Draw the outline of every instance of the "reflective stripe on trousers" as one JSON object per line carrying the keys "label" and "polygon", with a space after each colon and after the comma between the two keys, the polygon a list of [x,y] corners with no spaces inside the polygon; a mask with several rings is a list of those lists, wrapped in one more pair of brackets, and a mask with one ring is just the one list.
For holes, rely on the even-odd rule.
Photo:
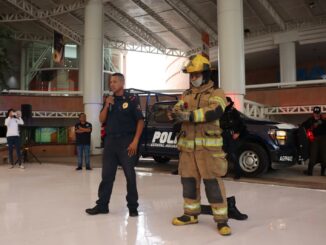
{"label": "reflective stripe on trousers", "polygon": [[199,209],[200,209],[200,203],[194,203],[190,204],[184,203],[184,208],[187,209],[195,211]]}
{"label": "reflective stripe on trousers", "polygon": [[212,208],[213,215],[222,216],[226,215],[228,214],[228,210],[226,206],[225,208]]}

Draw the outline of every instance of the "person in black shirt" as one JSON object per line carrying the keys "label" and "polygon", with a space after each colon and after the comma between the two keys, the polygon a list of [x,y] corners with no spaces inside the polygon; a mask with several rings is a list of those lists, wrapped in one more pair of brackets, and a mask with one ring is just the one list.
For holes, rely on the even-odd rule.
{"label": "person in black shirt", "polygon": [[240,140],[239,142],[240,137],[244,134],[246,128],[244,123],[240,116],[240,114],[234,106],[234,103],[230,97],[226,97],[228,103],[225,109],[224,113],[220,119],[220,125],[223,130],[222,136],[223,138],[223,150],[227,153],[227,157],[228,161],[232,162],[234,167],[235,173],[234,179],[239,179],[241,176],[241,170],[239,164],[237,154],[238,156],[238,151],[240,144]]}
{"label": "person in black shirt", "polygon": [[86,170],[91,170],[90,163],[90,148],[91,140],[92,124],[86,121],[86,114],[82,112],[79,116],[79,123],[75,124],[76,142],[77,147],[78,165],[76,169],[77,170],[82,170],[83,159],[83,155],[85,155],[85,160]]}
{"label": "person in black shirt", "polygon": [[326,161],[326,120],[322,116],[321,111],[321,107],[317,106],[313,108],[313,115],[306,120],[306,121],[302,123],[302,127],[309,131],[313,134],[313,139],[310,145],[310,157],[309,161],[308,168],[303,174],[309,175],[313,175],[313,170],[314,166],[319,159],[321,162],[321,175],[325,177]]}
{"label": "person in black shirt", "polygon": [[93,208],[85,210],[88,214],[93,215],[104,213],[110,213],[108,208],[118,165],[121,165],[125,175],[127,183],[127,194],[126,198],[130,217],[138,216],[138,195],[136,183],[136,176],[134,168],[138,160],[138,145],[144,126],[144,120],[140,105],[137,97],[124,91],[124,86],[125,82],[124,77],[121,73],[116,73],[111,76],[109,86],[115,96],[108,96],[105,101],[104,106],[100,114],[100,122],[105,124],[106,130],[106,134],[104,142],[103,163],[102,174],[102,180],[99,186],[97,205]]}

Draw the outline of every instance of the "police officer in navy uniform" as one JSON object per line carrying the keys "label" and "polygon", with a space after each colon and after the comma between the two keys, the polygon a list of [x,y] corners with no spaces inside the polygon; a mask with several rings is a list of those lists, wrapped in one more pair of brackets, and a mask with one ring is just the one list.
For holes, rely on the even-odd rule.
{"label": "police officer in navy uniform", "polygon": [[91,215],[103,213],[110,213],[108,208],[118,165],[121,165],[125,175],[127,183],[127,194],[126,198],[130,217],[138,216],[138,195],[136,183],[136,176],[134,168],[138,160],[137,150],[139,141],[144,127],[144,121],[138,98],[135,96],[124,91],[125,80],[123,74],[119,73],[114,73],[111,77],[109,84],[114,96],[108,96],[105,101],[104,106],[100,114],[100,121],[106,125],[106,136],[104,146],[102,176],[102,180],[99,186],[98,195],[98,199],[94,208],[86,209],[86,212]]}
{"label": "police officer in navy uniform", "polygon": [[230,97],[226,97],[227,103],[224,113],[220,119],[220,125],[223,130],[222,137],[223,135],[223,150],[227,153],[227,157],[228,161],[232,163],[234,167],[235,173],[234,179],[240,179],[241,175],[241,171],[238,159],[238,151],[240,147],[240,139],[246,132],[246,127],[244,123],[238,110],[234,106],[234,102]]}
{"label": "police officer in navy uniform", "polygon": [[310,157],[309,161],[308,168],[304,173],[305,175],[312,176],[313,174],[313,169],[316,164],[320,161],[321,165],[321,176],[325,176],[326,164],[326,120],[321,113],[321,107],[317,106],[313,108],[313,115],[306,120],[306,121],[302,123],[302,127],[309,131],[313,134],[313,138],[310,144]]}

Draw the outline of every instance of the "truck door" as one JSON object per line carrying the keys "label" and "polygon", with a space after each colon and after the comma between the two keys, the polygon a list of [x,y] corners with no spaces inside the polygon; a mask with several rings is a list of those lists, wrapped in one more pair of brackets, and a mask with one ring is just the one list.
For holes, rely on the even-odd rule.
{"label": "truck door", "polygon": [[144,144],[141,152],[143,156],[163,156],[173,158],[177,158],[178,154],[178,151],[176,147],[177,140],[176,135],[174,131],[174,124],[171,117],[169,117],[168,112],[174,104],[161,102],[163,103],[157,103],[153,105],[147,118],[148,122],[145,134],[144,135]]}

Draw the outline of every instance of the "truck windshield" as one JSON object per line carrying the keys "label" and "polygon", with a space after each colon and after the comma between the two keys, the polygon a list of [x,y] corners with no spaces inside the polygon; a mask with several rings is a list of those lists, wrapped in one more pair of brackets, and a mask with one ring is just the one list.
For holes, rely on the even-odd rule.
{"label": "truck windshield", "polygon": [[149,118],[150,122],[155,123],[169,123],[173,122],[173,119],[171,117],[169,112],[171,111],[175,103],[176,102],[173,102],[169,103],[158,103],[152,106],[151,114]]}

